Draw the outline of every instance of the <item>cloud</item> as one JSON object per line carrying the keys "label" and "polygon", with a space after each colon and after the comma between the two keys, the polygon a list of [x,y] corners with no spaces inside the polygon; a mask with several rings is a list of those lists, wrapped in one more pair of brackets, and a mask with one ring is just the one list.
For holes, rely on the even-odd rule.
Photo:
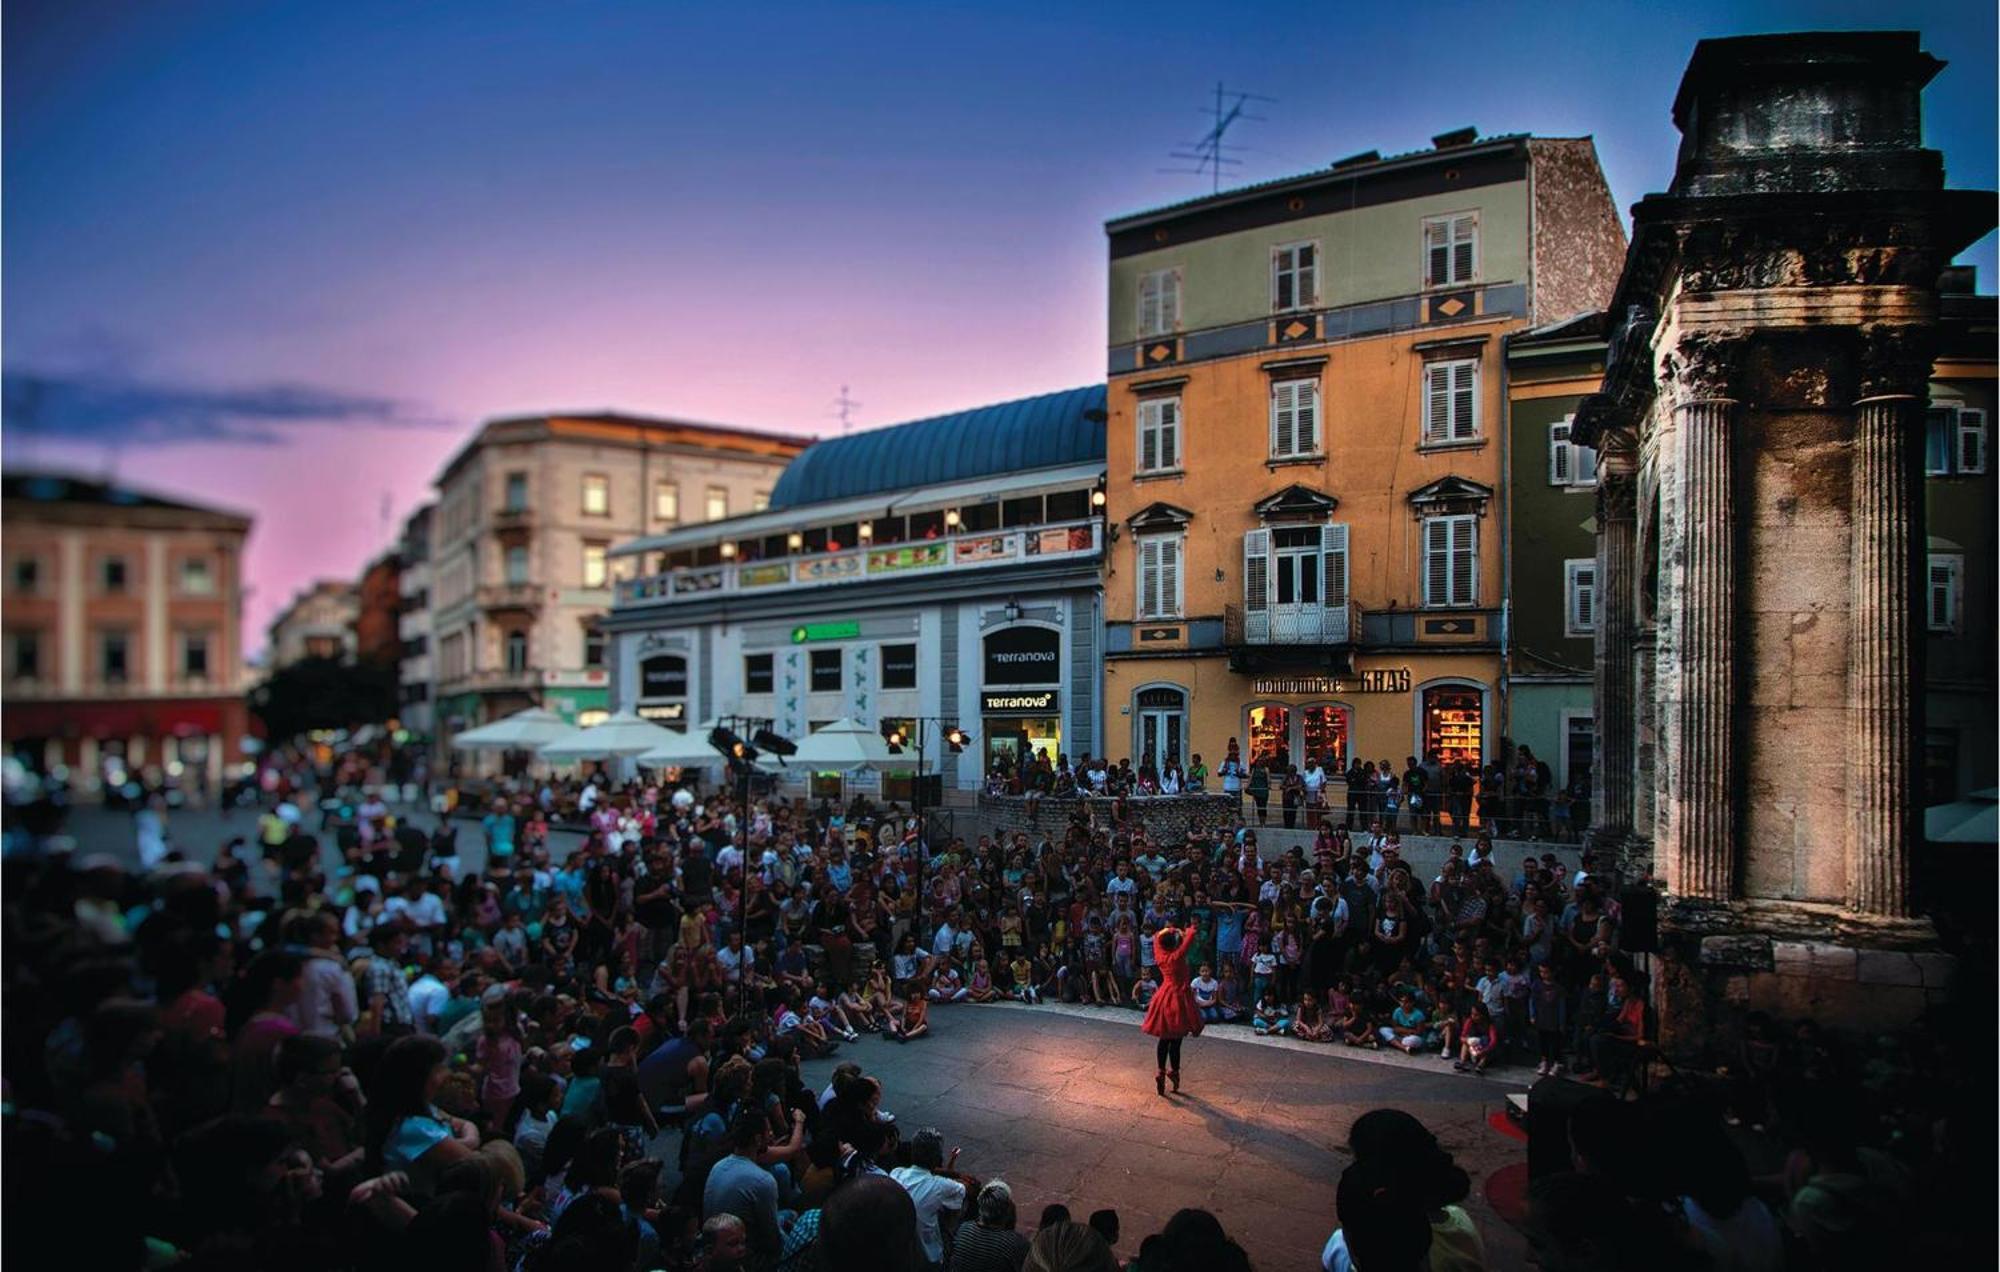
{"label": "cloud", "polygon": [[7,429],[52,439],[148,446],[204,442],[280,445],[300,426],[351,424],[423,428],[452,428],[451,421],[421,415],[406,402],[319,386],[286,383],[238,387],[208,387],[93,372],[71,373],[8,372],[0,382],[0,415]]}

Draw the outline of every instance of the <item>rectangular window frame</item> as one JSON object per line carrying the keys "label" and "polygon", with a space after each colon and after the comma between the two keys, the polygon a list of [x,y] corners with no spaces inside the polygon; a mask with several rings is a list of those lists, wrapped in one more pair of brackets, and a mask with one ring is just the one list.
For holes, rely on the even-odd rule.
{"label": "rectangular window frame", "polygon": [[[106,685],[120,685],[132,683],[133,679],[131,632],[124,629],[102,629],[97,633],[96,650],[96,668],[100,682]],[[113,640],[118,642],[118,662],[122,665],[114,676],[112,668]]]}
{"label": "rectangular window frame", "polygon": [[1594,489],[1597,483],[1597,450],[1570,440],[1574,418],[1572,414],[1549,426],[1549,447],[1548,480],[1550,485],[1574,491]]}
{"label": "rectangular window frame", "polygon": [[[16,629],[7,631],[7,668],[9,682],[36,683],[43,679],[42,633],[39,629]],[[29,665],[23,668],[23,652],[29,656],[24,661]]]}
{"label": "rectangular window frame", "polygon": [[[1421,232],[1423,287],[1427,290],[1467,286],[1478,283],[1481,275],[1480,214],[1478,210],[1462,210],[1423,218]],[[1444,274],[1438,277],[1436,252],[1443,250]],[[1434,242],[1434,228],[1443,228],[1442,242]],[[1462,272],[1460,246],[1465,248]]]}
{"label": "rectangular window frame", "polygon": [[[212,561],[207,556],[194,556],[181,559],[177,573],[176,586],[180,595],[192,597],[212,597],[216,592],[216,579]],[[198,577],[201,581],[197,584],[190,581]]]}
{"label": "rectangular window frame", "polygon": [[1136,471],[1143,476],[1179,472],[1183,470],[1181,442],[1181,397],[1174,394],[1140,398],[1136,409],[1137,438],[1135,454]]}
{"label": "rectangular window frame", "polygon": [[[879,687],[884,691],[911,690],[918,688],[919,672],[919,648],[915,642],[898,642],[894,644],[885,644],[879,648]],[[898,680],[892,682],[890,668],[890,653],[891,649],[908,650],[909,668],[906,682],[899,674]]]}
{"label": "rectangular window frame", "polygon": [[1960,634],[1963,620],[1963,593],[1964,557],[1956,553],[1928,553],[1925,589],[1926,630],[1933,635],[1947,636]]}
{"label": "rectangular window frame", "polygon": [[680,520],[680,494],[678,482],[660,480],[655,482],[653,511],[655,520],[667,524],[678,524]]}
{"label": "rectangular window frame", "polygon": [[1137,291],[1136,331],[1140,339],[1175,335],[1181,329],[1182,271],[1179,265],[1147,271],[1140,276]]}
{"label": "rectangular window frame", "polygon": [[612,514],[610,484],[610,475],[605,473],[584,473],[581,479],[581,497],[580,510],[583,517],[608,519]]}
{"label": "rectangular window frame", "polygon": [[[524,585],[532,582],[533,567],[531,550],[524,544],[510,544],[502,552],[503,580],[507,585]],[[514,567],[517,560],[520,565],[518,576]]]}
{"label": "rectangular window frame", "polygon": [[1135,540],[1135,554],[1138,564],[1135,572],[1137,617],[1145,621],[1181,618],[1185,604],[1185,534],[1176,533],[1141,536]]}
{"label": "rectangular window frame", "polygon": [[1600,601],[1596,579],[1597,563],[1596,558],[1576,558],[1565,560],[1565,636],[1572,638],[1592,638],[1596,634]]}
{"label": "rectangular window frame", "polygon": [[[1276,462],[1324,459],[1323,443],[1321,382],[1318,376],[1273,379],[1270,386],[1269,405],[1269,460]],[[1304,430],[1311,430],[1311,445],[1302,447],[1297,445]],[[1289,437],[1289,446],[1280,446]]]}
{"label": "rectangular window frame", "polygon": [[1988,469],[1989,436],[1986,412],[1980,409],[1962,407],[1957,410],[1953,435],[1954,442],[1952,459],[1955,472],[1960,475],[1984,475]]}
{"label": "rectangular window frame", "polygon": [[[815,694],[824,694],[845,692],[845,650],[838,648],[810,650],[808,662],[808,692]],[[829,676],[823,676],[822,672],[830,672]]]}
{"label": "rectangular window frame", "polygon": [[582,543],[582,585],[585,589],[596,590],[610,587],[611,572],[608,553],[611,545],[606,541],[589,540]]}
{"label": "rectangular window frame", "polygon": [[[1469,512],[1426,517],[1422,520],[1421,585],[1422,605],[1424,609],[1457,609],[1478,607],[1478,516]],[[1434,527],[1443,527],[1445,540],[1441,548],[1434,539]],[[1444,555],[1441,565],[1434,565],[1434,559],[1441,549]]]}
{"label": "rectangular window frame", "polygon": [[[1482,383],[1481,358],[1435,358],[1423,364],[1422,408],[1420,448],[1446,447],[1478,443],[1483,440]],[[1462,421],[1458,411],[1461,395],[1465,395],[1466,416]],[[1440,397],[1443,401],[1444,418],[1441,426],[1437,416]],[[1470,381],[1469,386],[1460,386],[1459,375],[1462,371]],[[1434,382],[1443,379],[1442,391]]]}
{"label": "rectangular window frame", "polygon": [[9,586],[15,595],[30,596],[39,595],[41,588],[40,557],[30,552],[13,557],[9,570]]}
{"label": "rectangular window frame", "polygon": [[[1300,240],[1273,246],[1271,250],[1271,312],[1280,314],[1309,311],[1318,305],[1318,266],[1322,257],[1319,240]],[[1300,258],[1302,254],[1308,258],[1301,263]]]}
{"label": "rectangular window frame", "polygon": [[[503,479],[503,493],[502,512],[518,514],[528,511],[530,504],[528,471],[517,470],[505,473]],[[464,521],[462,514],[457,520]]]}
{"label": "rectangular window frame", "polygon": [[[109,554],[100,559],[97,573],[100,593],[107,596],[118,596],[129,595],[131,590],[131,573],[129,561],[122,554]],[[113,582],[114,566],[117,582]]]}
{"label": "rectangular window frame", "polygon": [[704,499],[705,520],[712,521],[726,519],[729,515],[729,493],[726,487],[710,485],[706,488]]}
{"label": "rectangular window frame", "polygon": [[[213,679],[212,646],[212,633],[205,631],[184,631],[178,634],[176,663],[181,680],[189,682],[206,682]],[[200,652],[201,667],[197,670],[193,665],[193,654]]]}
{"label": "rectangular window frame", "polygon": [[775,655],[771,653],[754,653],[744,655],[743,662],[744,690],[745,694],[767,694],[775,692]]}

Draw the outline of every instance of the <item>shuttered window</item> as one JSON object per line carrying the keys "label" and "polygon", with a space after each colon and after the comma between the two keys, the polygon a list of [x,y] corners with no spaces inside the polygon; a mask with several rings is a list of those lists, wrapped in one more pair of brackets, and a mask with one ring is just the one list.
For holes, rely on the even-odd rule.
{"label": "shuttered window", "polygon": [[1962,558],[1955,554],[1933,554],[1928,557],[1928,571],[1926,612],[1928,631],[1943,634],[1956,633],[1960,627]]}
{"label": "shuttered window", "polygon": [[1422,434],[1425,445],[1475,440],[1479,437],[1478,398],[1478,360],[1431,361],[1424,366],[1424,413]]}
{"label": "shuttered window", "polygon": [[1138,405],[1138,472],[1149,472],[1177,469],[1180,465],[1179,427],[1180,421],[1180,399],[1176,397],[1142,399]]}
{"label": "shuttered window", "polygon": [[1164,269],[1147,273],[1140,279],[1138,326],[1141,337],[1173,334],[1178,328],[1180,317],[1180,270]]}
{"label": "shuttered window", "polygon": [[1244,539],[1244,608],[1250,612],[1260,612],[1269,608],[1271,571],[1271,533],[1267,528],[1246,532]]}
{"label": "shuttered window", "polygon": [[1280,246],[1273,249],[1272,264],[1272,301],[1274,310],[1280,312],[1309,308],[1317,303],[1317,243],[1306,242]]}
{"label": "shuttered window", "polygon": [[1477,213],[1463,213],[1426,219],[1423,223],[1423,241],[1425,256],[1425,283],[1427,287],[1453,286],[1473,282],[1477,276]]}
{"label": "shuttered window", "polygon": [[1571,441],[1572,421],[1570,416],[1549,428],[1549,449],[1548,480],[1552,486],[1575,487],[1594,487],[1598,452],[1593,448]]}
{"label": "shuttered window", "polygon": [[1476,517],[1469,514],[1425,518],[1423,525],[1423,604],[1430,608],[1473,605],[1477,603],[1477,576]]}
{"label": "shuttered window", "polygon": [[1317,380],[1303,379],[1275,381],[1271,389],[1271,458],[1278,459],[1314,456],[1318,454],[1318,426],[1320,407],[1319,385]]}
{"label": "shuttered window", "polygon": [[1983,410],[1965,408],[1957,411],[1956,428],[1956,471],[1961,474],[1984,474],[1987,470],[1988,433],[1986,415]]}
{"label": "shuttered window", "polygon": [[1324,572],[1323,604],[1329,609],[1343,608],[1348,602],[1349,586],[1348,547],[1349,527],[1344,524],[1323,526],[1321,531]]}
{"label": "shuttered window", "polygon": [[1572,637],[1588,636],[1595,633],[1597,624],[1596,563],[1594,559],[1584,558],[1565,561],[1566,587],[1566,607],[1565,634]]}
{"label": "shuttered window", "polygon": [[1181,566],[1183,542],[1179,536],[1156,536],[1139,540],[1138,605],[1141,620],[1180,617],[1182,602],[1182,573]]}

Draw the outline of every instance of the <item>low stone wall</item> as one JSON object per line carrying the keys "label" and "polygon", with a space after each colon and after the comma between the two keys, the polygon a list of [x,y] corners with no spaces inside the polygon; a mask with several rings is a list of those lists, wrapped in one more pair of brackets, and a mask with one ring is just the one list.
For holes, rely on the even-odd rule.
{"label": "low stone wall", "polygon": [[[1114,800],[1093,797],[1060,799],[981,795],[972,809],[956,812],[954,832],[972,842],[979,834],[994,835],[1021,833],[1060,837],[1080,810],[1087,812],[1094,825],[1109,825]],[[1235,797],[1212,793],[1128,799],[1127,808],[1142,821],[1150,835],[1164,841],[1183,841],[1190,830],[1212,837],[1234,832],[1240,801]]]}

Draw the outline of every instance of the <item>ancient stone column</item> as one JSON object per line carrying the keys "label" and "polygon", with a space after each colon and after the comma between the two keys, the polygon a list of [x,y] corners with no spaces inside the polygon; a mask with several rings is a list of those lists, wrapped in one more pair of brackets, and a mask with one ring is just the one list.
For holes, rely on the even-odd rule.
{"label": "ancient stone column", "polygon": [[1721,376],[1710,366],[1689,366],[1686,378],[1674,386],[1674,509],[1672,541],[1661,544],[1674,576],[1668,620],[1673,628],[1670,650],[1659,671],[1669,718],[1666,734],[1669,813],[1665,849],[1668,882],[1675,896],[1720,903],[1732,897],[1737,866],[1734,838],[1735,586],[1735,532],[1731,442],[1737,402],[1714,391]]}
{"label": "ancient stone column", "polygon": [[1633,709],[1636,581],[1634,575],[1636,540],[1634,481],[1630,458],[1607,449],[1598,471],[1597,515],[1598,527],[1597,597],[1599,608],[1595,655],[1595,691],[1598,715],[1595,725],[1597,748],[1595,775],[1601,809],[1597,819],[1600,839],[1606,843],[1621,840],[1632,831],[1636,718]]}
{"label": "ancient stone column", "polygon": [[[1847,818],[1845,852],[1848,908],[1858,914],[1886,918],[1910,917],[1909,860],[1915,824],[1914,718],[1918,705],[1912,656],[1922,635],[1916,629],[1916,593],[1920,585],[1912,534],[1924,401],[1914,393],[1883,393],[1865,397],[1856,405],[1850,496],[1850,636],[1847,665]],[[1904,386],[1867,382],[1863,389]],[[1928,359],[1908,358],[1920,367]]]}

